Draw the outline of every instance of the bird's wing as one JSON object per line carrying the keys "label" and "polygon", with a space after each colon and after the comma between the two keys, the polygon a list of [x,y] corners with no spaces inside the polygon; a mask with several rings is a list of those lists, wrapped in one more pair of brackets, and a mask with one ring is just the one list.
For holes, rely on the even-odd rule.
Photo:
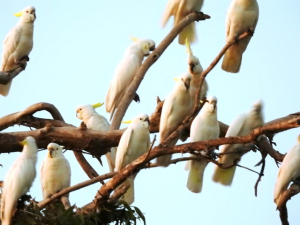
{"label": "bird's wing", "polygon": [[161,144],[164,140],[161,139],[164,139],[166,135],[167,137],[168,135],[168,129],[167,131],[166,127],[168,123],[169,116],[171,115],[173,109],[173,105],[174,97],[173,95],[169,95],[166,99],[164,104],[163,107],[161,115],[160,126],[160,136],[161,140],[160,140]]}
{"label": "bird's wing", "polygon": [[105,103],[107,112],[111,112],[111,117],[112,119],[113,114],[119,103],[125,93],[124,92],[128,87],[132,81],[136,72],[140,66],[140,61],[136,55],[135,54],[131,54],[124,59],[123,59],[117,67],[115,73],[114,77],[107,94]]}
{"label": "bird's wing", "polygon": [[15,27],[9,32],[4,41],[3,46],[1,67],[2,67],[1,71],[5,71],[6,68],[5,68],[9,58],[11,55],[16,49],[18,45],[20,39],[21,33],[21,28],[17,27]]}
{"label": "bird's wing", "polygon": [[124,158],[125,158],[128,153],[128,149],[133,132],[133,129],[130,127],[129,126],[122,136],[118,147],[117,149],[115,165],[115,170],[118,171],[123,167]]}
{"label": "bird's wing", "polygon": [[164,27],[168,21],[171,16],[176,14],[176,12],[178,8],[180,1],[181,0],[169,0],[167,4],[166,8],[163,15],[162,22],[162,27]]}
{"label": "bird's wing", "polygon": [[236,118],[229,127],[228,131],[227,132],[225,137],[229,137],[238,136],[246,120],[247,114],[242,114]]}
{"label": "bird's wing", "polygon": [[175,19],[174,24],[176,25],[181,21],[183,17],[187,15],[186,4],[187,6],[187,0],[181,0],[178,6],[178,8],[175,15]]}

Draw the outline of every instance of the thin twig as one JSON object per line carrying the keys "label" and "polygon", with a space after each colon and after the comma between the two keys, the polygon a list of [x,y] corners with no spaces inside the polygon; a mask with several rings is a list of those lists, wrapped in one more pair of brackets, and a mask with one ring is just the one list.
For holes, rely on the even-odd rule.
{"label": "thin twig", "polygon": [[257,198],[257,193],[258,185],[261,180],[262,176],[264,176],[265,162],[265,160],[266,156],[268,155],[261,152],[262,160],[261,159],[262,163],[261,170],[259,174],[259,176],[254,187],[255,191],[255,195]]}

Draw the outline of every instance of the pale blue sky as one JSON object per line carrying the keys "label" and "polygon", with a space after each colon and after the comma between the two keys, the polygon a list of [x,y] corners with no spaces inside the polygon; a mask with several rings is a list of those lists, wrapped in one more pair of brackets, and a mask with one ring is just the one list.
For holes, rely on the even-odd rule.
{"label": "pale blue sky", "polygon": [[[18,21],[12,12],[18,12],[28,5],[35,5],[37,17],[34,33],[34,45],[27,68],[14,80],[8,98],[0,97],[0,117],[22,110],[32,104],[39,102],[53,103],[60,111],[66,122],[77,126],[81,123],[75,116],[75,108],[79,105],[104,101],[116,66],[123,56],[124,51],[131,43],[130,36],[153,39],[158,45],[171,28],[172,21],[164,30],[159,24],[167,2],[162,0],[96,1],[59,1],[39,0],[28,1],[12,0],[0,2],[0,41],[2,42],[9,31]],[[252,103],[258,99],[262,99],[265,105],[264,110],[265,120],[269,121],[288,114],[300,111],[299,97],[300,93],[298,68],[300,47],[299,40],[300,3],[296,0],[284,1],[265,1],[259,0],[260,15],[256,31],[244,55],[240,73],[234,75],[220,70],[220,64],[208,75],[209,95],[215,95],[218,99],[218,119],[229,125],[236,116],[250,110]],[[211,181],[214,165],[208,165],[205,174],[203,190],[200,194],[191,193],[186,187],[187,173],[184,169],[185,163],[179,163],[168,168],[158,168],[142,170],[136,178],[135,187],[135,201],[133,205],[138,206],[145,215],[148,224],[211,224],[250,225],[281,224],[273,199],[274,186],[278,170],[272,158],[268,157],[264,176],[258,187],[258,197],[254,197],[254,186],[258,175],[238,167],[232,187],[224,187]],[[174,86],[173,78],[187,71],[187,55],[184,47],[179,45],[176,39],[156,63],[149,70],[138,91],[141,99],[141,104],[132,103],[124,119],[130,119],[139,113],[152,114],[156,104],[156,96],[164,99]],[[205,69],[209,65],[225,44],[225,24],[226,12],[232,0],[205,1],[202,11],[211,16],[210,20],[198,22],[197,26],[199,41],[191,47]],[[299,133],[299,128],[276,135],[274,140],[277,144],[276,149],[283,153],[289,150],[296,142],[296,138]],[[92,200],[100,185],[96,185],[71,193],[71,203],[80,207]],[[71,164],[73,185],[88,179],[77,163],[72,152],[67,152],[67,156]],[[290,225],[297,224],[300,218],[299,203],[299,194],[288,203]],[[42,197],[39,176],[39,169],[46,152],[42,151],[38,156],[38,175],[29,193],[39,201]],[[0,162],[3,166],[0,170],[0,181],[19,153],[1,154]],[[243,157],[241,165],[252,167],[260,160],[260,154],[251,152]],[[95,159],[88,158],[100,175],[109,171],[106,165],[102,168]],[[3,132],[29,130],[27,128],[15,126]],[[96,111],[107,117],[104,107]],[[39,113],[38,116],[49,117],[48,113]]]}

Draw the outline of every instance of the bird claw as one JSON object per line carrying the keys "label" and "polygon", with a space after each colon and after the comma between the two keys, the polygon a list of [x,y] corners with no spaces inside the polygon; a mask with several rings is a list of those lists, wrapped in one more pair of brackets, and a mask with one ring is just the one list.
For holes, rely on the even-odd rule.
{"label": "bird claw", "polygon": [[22,57],[19,61],[20,61],[24,60],[29,61],[30,59],[28,55],[26,55]]}
{"label": "bird claw", "polygon": [[248,28],[247,31],[250,35],[251,36],[255,35],[254,34],[254,30],[251,26],[251,28]]}
{"label": "bird claw", "polygon": [[20,60],[21,61],[17,61],[16,64],[20,66],[24,71],[26,67],[26,63],[24,63],[24,62]]}
{"label": "bird claw", "polygon": [[140,101],[140,100],[139,96],[136,92],[135,95],[133,99],[134,101],[139,103]]}
{"label": "bird claw", "polygon": [[237,35],[233,38],[235,39],[235,44],[238,44],[239,42],[239,35]]}

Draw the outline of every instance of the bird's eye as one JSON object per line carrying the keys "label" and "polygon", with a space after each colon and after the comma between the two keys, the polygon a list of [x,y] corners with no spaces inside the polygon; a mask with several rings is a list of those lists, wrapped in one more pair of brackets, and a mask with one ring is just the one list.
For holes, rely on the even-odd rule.
{"label": "bird's eye", "polygon": [[25,12],[28,13],[28,11]]}
{"label": "bird's eye", "polygon": [[142,118],[139,119],[142,120]]}

